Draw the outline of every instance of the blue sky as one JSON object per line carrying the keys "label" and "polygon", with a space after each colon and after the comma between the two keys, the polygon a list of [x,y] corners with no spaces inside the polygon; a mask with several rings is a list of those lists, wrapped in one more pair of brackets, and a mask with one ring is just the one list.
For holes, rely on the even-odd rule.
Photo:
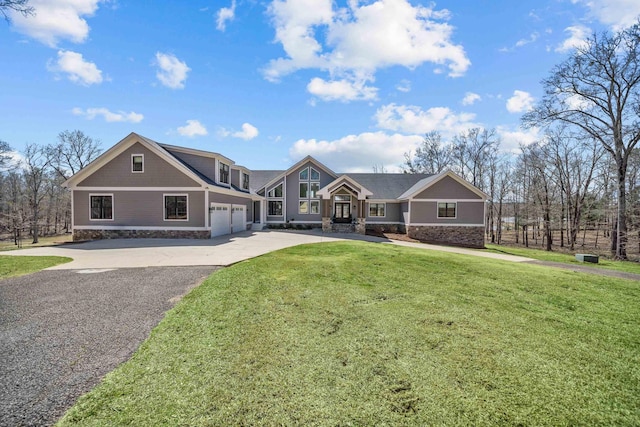
{"label": "blue sky", "polygon": [[25,18],[13,14],[11,23],[0,22],[0,109],[0,138],[20,152],[27,143],[52,144],[61,131],[78,129],[99,140],[105,150],[133,131],[160,142],[218,152],[251,169],[284,169],[309,153],[337,171],[370,172],[375,165],[394,172],[403,161],[403,153],[414,149],[427,131],[438,130],[447,138],[471,127],[497,128],[504,150],[515,150],[519,143],[531,143],[540,131],[519,129],[520,116],[542,95],[540,81],[592,31],[613,30],[632,24],[640,12],[640,0],[449,1],[385,0],[223,0],[219,1],[31,0],[37,15]]}

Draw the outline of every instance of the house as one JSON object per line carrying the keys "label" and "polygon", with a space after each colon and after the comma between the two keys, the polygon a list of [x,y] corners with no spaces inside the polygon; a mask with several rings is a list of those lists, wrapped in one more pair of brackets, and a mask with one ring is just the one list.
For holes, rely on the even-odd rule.
{"label": "house", "polygon": [[484,248],[486,194],[450,171],[434,175],[416,174],[337,173],[309,155],[286,170],[250,170],[217,153],[162,144],[133,132],[64,183],[72,192],[72,219],[74,240],[127,237],[158,237],[209,238],[249,229],[261,229],[265,227],[315,227],[327,232],[354,232],[363,234],[368,230],[399,232],[424,241]]}

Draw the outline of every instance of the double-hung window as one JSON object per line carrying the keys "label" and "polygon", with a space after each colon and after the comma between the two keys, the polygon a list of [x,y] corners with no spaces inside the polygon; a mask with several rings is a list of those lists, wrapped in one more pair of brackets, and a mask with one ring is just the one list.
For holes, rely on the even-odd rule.
{"label": "double-hung window", "polygon": [[437,218],[456,218],[457,202],[438,202],[438,207]]}
{"label": "double-hung window", "polygon": [[142,154],[132,154],[131,159],[131,167],[132,173],[143,173],[144,171],[144,155]]}
{"label": "double-hung window", "polygon": [[113,220],[113,195],[101,195],[90,195],[90,220]]}
{"label": "double-hung window", "polygon": [[384,217],[385,215],[385,203],[369,203],[369,216],[372,217]]}
{"label": "double-hung window", "polygon": [[229,165],[226,164],[222,162],[219,162],[219,181],[220,183],[229,184]]}
{"label": "double-hung window", "polygon": [[171,221],[188,221],[188,195],[164,195],[164,220]]}
{"label": "double-hung window", "polygon": [[249,174],[243,172],[242,175],[243,180],[242,181],[242,188],[246,190],[249,190]]}

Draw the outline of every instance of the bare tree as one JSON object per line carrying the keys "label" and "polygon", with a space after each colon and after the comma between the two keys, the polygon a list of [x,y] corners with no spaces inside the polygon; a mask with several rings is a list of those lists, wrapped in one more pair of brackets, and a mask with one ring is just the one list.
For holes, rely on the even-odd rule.
{"label": "bare tree", "polygon": [[12,150],[10,146],[7,142],[0,140],[0,171],[4,170],[11,166],[11,158],[10,153]]}
{"label": "bare tree", "polygon": [[484,191],[487,185],[486,179],[491,158],[499,148],[500,141],[496,134],[495,129],[490,129],[472,128],[460,134],[454,138],[453,145],[453,151],[454,163],[459,174],[474,185]]}
{"label": "bare tree", "polygon": [[405,153],[405,159],[404,170],[409,173],[421,173],[436,174],[441,172],[450,167],[452,162],[453,147],[451,144],[443,142],[441,134],[435,130],[426,134],[422,143],[416,150],[416,154]]}
{"label": "bare tree", "polygon": [[25,149],[24,156],[25,157],[23,174],[26,186],[26,190],[29,207],[31,211],[31,230],[34,244],[38,243],[39,239],[39,223],[42,200],[46,197],[47,170],[49,163],[42,149],[33,144],[28,144]]}
{"label": "bare tree", "polygon": [[626,175],[629,156],[640,140],[640,22],[627,29],[613,34],[594,34],[567,59],[552,70],[551,76],[542,81],[545,93],[540,103],[522,118],[525,126],[536,126],[562,122],[578,128],[583,132],[598,141],[613,158],[616,166],[617,184],[617,241],[615,255],[617,259],[627,259]]}
{"label": "bare tree", "polygon": [[0,12],[6,21],[10,22],[9,12],[12,10],[17,12],[25,16],[30,16],[35,15],[35,8],[29,5],[29,0],[0,0]]}
{"label": "bare tree", "polygon": [[58,143],[47,145],[46,150],[47,155],[51,161],[51,165],[58,174],[65,179],[76,173],[98,157],[101,152],[98,141],[86,135],[80,130],[69,131],[65,130],[58,135]]}

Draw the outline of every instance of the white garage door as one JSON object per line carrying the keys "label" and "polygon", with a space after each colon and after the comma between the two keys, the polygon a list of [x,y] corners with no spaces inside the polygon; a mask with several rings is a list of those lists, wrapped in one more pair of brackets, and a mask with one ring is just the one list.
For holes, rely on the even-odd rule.
{"label": "white garage door", "polygon": [[232,231],[233,233],[246,230],[246,206],[242,205],[232,205]]}
{"label": "white garage door", "polygon": [[212,203],[210,212],[211,228],[211,237],[219,236],[231,233],[231,205],[227,204],[220,204]]}

